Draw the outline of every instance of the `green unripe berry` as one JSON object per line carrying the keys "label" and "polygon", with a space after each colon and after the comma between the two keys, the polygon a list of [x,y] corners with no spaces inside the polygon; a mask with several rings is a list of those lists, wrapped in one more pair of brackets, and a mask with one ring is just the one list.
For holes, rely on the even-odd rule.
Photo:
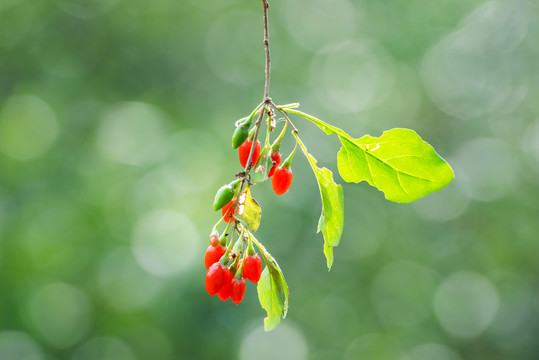
{"label": "green unripe berry", "polygon": [[246,124],[242,124],[238,126],[237,126],[233,134],[232,139],[232,145],[235,150],[237,148],[244,143],[247,138],[249,133],[248,128]]}
{"label": "green unripe berry", "polygon": [[237,179],[228,184],[221,187],[217,192],[214,199],[213,206],[216,211],[220,209],[227,204],[232,200],[242,180]]}
{"label": "green unripe berry", "polygon": [[228,184],[228,185],[233,187],[236,191],[237,190],[241,182],[241,181],[242,180],[239,179],[235,180]]}
{"label": "green unripe berry", "polygon": [[217,192],[214,199],[213,206],[214,210],[219,210],[233,199],[235,192],[235,188],[229,184],[222,186]]}

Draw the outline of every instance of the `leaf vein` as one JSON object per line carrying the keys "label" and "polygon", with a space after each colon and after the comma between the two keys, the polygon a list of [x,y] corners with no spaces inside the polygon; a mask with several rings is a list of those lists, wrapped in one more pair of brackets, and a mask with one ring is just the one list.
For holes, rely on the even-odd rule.
{"label": "leaf vein", "polygon": [[376,183],[375,178],[373,174],[369,160],[369,159],[366,154],[366,152],[363,152],[363,154],[364,154],[368,169],[369,169],[369,173],[373,183],[372,185],[378,188],[379,188],[377,184]]}
{"label": "leaf vein", "polygon": [[346,152],[346,156],[348,161],[350,172],[354,174],[354,177],[356,177],[358,176],[354,168],[351,164],[352,164],[351,159],[350,152],[346,149],[343,147],[344,148]]}
{"label": "leaf vein", "polygon": [[401,173],[415,178],[418,179],[430,182],[434,182],[433,180],[421,177],[417,175],[411,174],[409,173],[395,168],[386,162],[385,160],[378,157],[374,155],[369,152],[365,152],[364,150],[364,153],[367,153],[375,159],[379,161],[383,164],[392,169],[393,171]]}
{"label": "leaf vein", "polygon": [[[427,158],[427,157],[419,155],[407,154],[403,154],[405,155],[399,155],[392,157],[383,159],[386,161],[394,160],[394,159],[407,157],[422,158]],[[431,159],[433,159],[432,157]]]}
{"label": "leaf vein", "polygon": [[398,171],[394,169],[393,170],[395,171],[397,179],[399,185],[406,194],[409,195],[408,191],[405,189],[401,182],[400,176]]}

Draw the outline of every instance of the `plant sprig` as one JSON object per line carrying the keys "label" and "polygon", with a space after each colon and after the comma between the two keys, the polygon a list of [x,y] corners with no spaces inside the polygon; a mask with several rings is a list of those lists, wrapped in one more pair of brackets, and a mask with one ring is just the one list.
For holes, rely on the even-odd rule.
{"label": "plant sprig", "polygon": [[[413,130],[401,128],[388,130],[378,137],[368,135],[358,138],[354,138],[338,127],[334,126],[298,109],[299,103],[276,105],[269,95],[271,68],[269,40],[268,11],[269,5],[267,0],[262,0],[263,10],[265,60],[265,82],[263,100],[248,116],[236,122],[236,130],[233,136],[233,144],[239,145],[240,159],[248,153],[244,169],[234,176],[242,182],[231,190],[236,181],[221,188],[228,190],[217,193],[214,208],[222,207],[223,218],[214,226],[213,235],[224,219],[228,224],[226,233],[233,222],[232,233],[237,232],[240,237],[237,243],[242,243],[242,249],[255,244],[261,254],[266,266],[259,279],[257,287],[260,304],[266,310],[265,329],[272,330],[287,315],[289,290],[282,271],[274,258],[253,234],[260,225],[262,209],[251,193],[251,187],[271,178],[274,191],[280,196],[289,190],[292,180],[292,171],[290,167],[298,145],[313,171],[320,193],[322,208],[317,230],[321,232],[324,240],[323,249],[328,269],[332,268],[334,262],[333,249],[339,245],[344,227],[344,197],[342,185],[336,183],[332,171],[324,167],[320,168],[316,159],[308,150],[291,118],[295,116],[313,123],[327,135],[336,135],[342,144],[337,156],[338,173],[345,182],[366,182],[384,193],[386,198],[391,201],[405,203],[414,201],[428,194],[441,189],[452,181],[454,174],[448,163],[426,142]],[[242,276],[243,263],[238,269],[239,257],[246,261],[248,254],[237,249],[239,245],[230,250],[234,241],[231,240],[215,271],[209,270],[206,279],[207,289],[209,276],[213,292],[218,273],[230,271],[235,273],[234,281]],[[280,141],[289,130],[297,143],[291,154],[281,164]],[[273,128],[272,123],[275,111],[286,119],[283,128],[270,146],[270,139]],[[266,116],[269,121],[262,151],[259,142],[261,126]],[[245,282],[239,285],[241,291],[245,291]],[[240,126],[246,127],[238,130]]]}

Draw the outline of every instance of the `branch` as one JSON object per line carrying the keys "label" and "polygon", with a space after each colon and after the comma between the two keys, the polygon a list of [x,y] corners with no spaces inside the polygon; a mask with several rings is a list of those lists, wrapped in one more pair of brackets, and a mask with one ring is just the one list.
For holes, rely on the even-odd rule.
{"label": "branch", "polygon": [[268,15],[268,11],[269,5],[267,0],[262,0],[263,8],[264,30],[264,41],[266,62],[265,65],[265,82],[264,101],[268,103],[271,99],[269,96],[270,74],[271,70],[270,65],[270,59],[269,38]]}
{"label": "branch", "polygon": [[[268,11],[269,5],[267,0],[262,0],[263,10],[264,38],[263,42],[265,49],[265,86],[263,103],[263,107],[255,124],[255,133],[246,166],[243,172],[235,175],[239,176],[242,180],[239,187],[238,194],[242,193],[247,177],[252,165],[252,159],[262,120],[269,105],[275,106],[269,96],[270,74],[271,73],[270,62],[269,36],[268,17]],[[237,208],[239,200],[239,196],[238,195],[232,208]]]}

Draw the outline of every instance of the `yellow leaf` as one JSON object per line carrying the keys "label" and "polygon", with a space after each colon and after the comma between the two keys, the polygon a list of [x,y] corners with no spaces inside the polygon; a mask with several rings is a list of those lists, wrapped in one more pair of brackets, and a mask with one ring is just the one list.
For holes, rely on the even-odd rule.
{"label": "yellow leaf", "polygon": [[261,208],[255,199],[251,196],[250,187],[248,186],[240,195],[238,204],[238,208],[234,216],[240,221],[240,223],[252,232],[255,232],[258,228],[260,224],[261,216]]}

